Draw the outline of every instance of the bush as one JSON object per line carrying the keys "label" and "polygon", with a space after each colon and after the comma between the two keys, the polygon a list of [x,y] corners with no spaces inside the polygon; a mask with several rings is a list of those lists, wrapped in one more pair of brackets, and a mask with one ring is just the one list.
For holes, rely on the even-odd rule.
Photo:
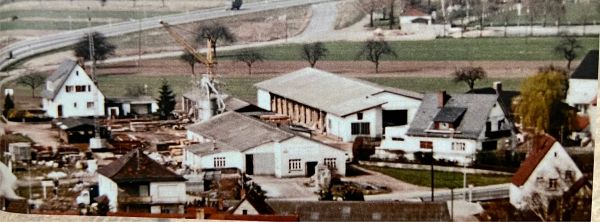
{"label": "bush", "polygon": [[511,172],[515,172],[519,168],[521,163],[526,157],[526,153],[506,150],[499,150],[497,151],[482,151],[478,152],[476,156],[476,160],[474,165],[476,168],[492,170]]}

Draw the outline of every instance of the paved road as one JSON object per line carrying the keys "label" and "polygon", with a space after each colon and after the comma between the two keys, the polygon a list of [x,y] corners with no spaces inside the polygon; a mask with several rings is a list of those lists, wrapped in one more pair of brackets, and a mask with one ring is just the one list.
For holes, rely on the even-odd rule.
{"label": "paved road", "polygon": [[[303,5],[322,3],[333,1],[331,0],[277,0],[275,1],[268,0],[264,1],[245,4],[242,11],[228,11],[226,7],[222,7],[172,15],[160,16],[139,20],[99,26],[76,30],[49,35],[29,40],[25,40],[14,43],[4,48],[0,52],[0,70],[15,62],[28,57],[34,55],[65,47],[74,44],[87,33],[91,31],[97,31],[109,36],[116,36],[136,32],[140,30],[146,30],[160,27],[159,21],[163,20],[173,25],[211,19],[227,17],[264,11]],[[13,58],[8,58],[11,51]]]}

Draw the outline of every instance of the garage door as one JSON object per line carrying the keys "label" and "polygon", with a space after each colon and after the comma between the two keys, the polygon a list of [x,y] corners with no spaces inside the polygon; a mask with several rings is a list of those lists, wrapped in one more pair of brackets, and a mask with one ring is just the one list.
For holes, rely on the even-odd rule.
{"label": "garage door", "polygon": [[275,173],[274,158],[274,154],[270,153],[263,153],[261,154],[253,154],[253,165],[254,175],[274,175]]}

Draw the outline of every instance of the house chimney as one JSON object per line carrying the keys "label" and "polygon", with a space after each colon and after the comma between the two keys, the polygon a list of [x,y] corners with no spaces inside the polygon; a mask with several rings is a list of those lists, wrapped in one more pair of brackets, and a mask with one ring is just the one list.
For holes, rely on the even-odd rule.
{"label": "house chimney", "polygon": [[502,82],[500,81],[496,81],[493,83],[493,87],[498,95],[499,94],[502,92]]}
{"label": "house chimney", "polygon": [[85,70],[85,64],[84,57],[77,57],[77,63],[81,68]]}
{"label": "house chimney", "polygon": [[439,91],[437,95],[438,108],[440,108],[444,107],[444,106],[447,101],[447,97],[448,97],[446,93],[446,91]]}
{"label": "house chimney", "polygon": [[216,140],[213,139],[212,142],[213,150],[217,150],[218,149],[216,145]]}

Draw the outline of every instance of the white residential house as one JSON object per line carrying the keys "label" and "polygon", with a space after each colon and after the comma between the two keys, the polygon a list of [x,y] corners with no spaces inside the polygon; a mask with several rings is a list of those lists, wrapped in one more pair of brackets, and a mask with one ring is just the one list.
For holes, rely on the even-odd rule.
{"label": "white residential house", "polygon": [[69,60],[65,60],[53,74],[46,79],[45,87],[42,93],[42,105],[48,116],[55,118],[77,117],[96,116],[104,116],[104,101],[105,97],[82,67],[80,67],[75,61]]}
{"label": "white residential house", "polygon": [[414,152],[433,152],[434,159],[443,159],[451,161],[455,161],[459,164],[471,164],[477,152],[483,150],[495,150],[499,148],[513,148],[515,138],[513,125],[507,117],[507,113],[498,101],[498,95],[492,94],[448,94],[442,92],[425,95],[417,113],[410,126],[394,127],[387,128],[385,137],[380,146],[376,148],[376,157],[391,158],[399,153],[403,153],[407,159],[414,159]]}
{"label": "white residential house", "polygon": [[562,197],[564,193],[570,189],[576,182],[585,177],[575,163],[562,146],[562,145],[549,135],[545,134],[536,136],[533,143],[533,147],[528,154],[526,158],[512,178],[512,182],[510,186],[510,203],[518,209],[527,209],[531,202],[531,197],[537,195],[549,201],[556,197]]}
{"label": "white residential house", "polygon": [[578,109],[578,114],[588,115],[589,106],[596,97],[598,90],[598,72],[599,68],[598,65],[599,61],[598,50],[590,50],[576,69],[571,75],[569,79],[569,86],[566,103]]}
{"label": "white residential house", "polygon": [[358,136],[381,137],[385,127],[392,126],[406,125],[411,122],[423,95],[415,92],[382,86],[362,80],[342,76],[312,68],[306,68],[283,75],[255,84],[257,88],[257,103],[260,108],[288,116],[294,124],[300,125],[334,137],[344,142],[351,142]]}
{"label": "white residential house", "polygon": [[156,162],[140,151],[133,150],[117,159],[113,161],[109,164],[98,169],[98,179],[99,195],[106,195],[109,200],[110,212],[127,212],[150,213],[156,214],[161,213],[184,213],[184,206],[187,201],[186,196],[186,187],[185,183],[186,179]]}
{"label": "white residential house", "polygon": [[346,152],[333,146],[309,138],[282,126],[279,127],[240,113],[230,111],[225,113],[218,115],[207,121],[189,126],[187,133],[188,139],[201,143],[191,145],[185,148],[184,164],[193,169],[200,169],[237,168],[250,175],[273,175],[279,178],[284,177],[309,176],[314,175],[317,164],[323,164],[335,170],[336,174],[345,175],[346,171]]}

